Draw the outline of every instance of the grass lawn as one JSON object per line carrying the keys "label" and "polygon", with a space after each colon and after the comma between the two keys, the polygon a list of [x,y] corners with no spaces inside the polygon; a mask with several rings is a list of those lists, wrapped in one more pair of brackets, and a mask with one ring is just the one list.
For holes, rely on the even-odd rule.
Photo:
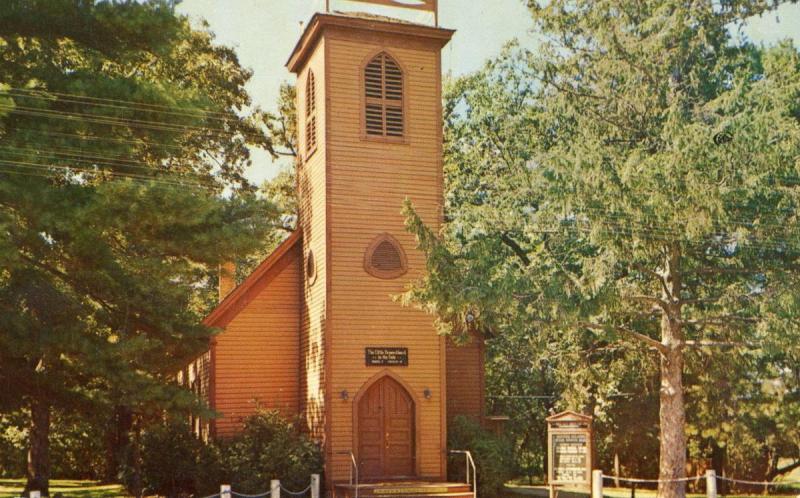
{"label": "grass lawn", "polygon": [[[100,485],[96,482],[92,481],[60,480],[51,480],[50,489],[50,495],[52,496],[56,493],[62,493],[65,498],[110,498],[123,497],[127,496],[122,486],[118,485]],[[23,489],[25,481],[24,479],[0,479],[0,498],[4,498],[17,497]]]}

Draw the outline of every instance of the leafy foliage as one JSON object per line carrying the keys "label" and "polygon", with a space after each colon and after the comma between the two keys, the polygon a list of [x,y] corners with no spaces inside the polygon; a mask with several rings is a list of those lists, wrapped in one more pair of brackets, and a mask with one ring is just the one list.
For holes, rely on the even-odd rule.
{"label": "leafy foliage", "polygon": [[200,324],[209,288],[209,273],[225,260],[257,251],[279,220],[275,206],[258,196],[242,175],[249,162],[249,145],[277,154],[265,125],[272,117],[253,107],[244,87],[250,77],[230,48],[215,44],[210,32],[192,29],[187,18],[176,15],[168,1],[137,2],[57,0],[52,1],[16,0],[4,3],[0,19],[0,225],[0,409],[8,411],[27,407],[41,422],[29,433],[38,481],[46,482],[47,418],[52,408],[86,412],[123,405],[140,417],[156,416],[164,410],[202,412],[200,402],[171,381],[171,375],[206,347],[212,331]]}
{"label": "leafy foliage", "polygon": [[141,441],[140,462],[143,485],[146,491],[160,495],[173,496],[205,495],[218,492],[220,483],[229,483],[237,492],[254,494],[269,490],[271,479],[280,479],[283,486],[297,490],[305,488],[308,484],[311,474],[322,472],[322,456],[320,448],[299,431],[296,425],[287,421],[277,411],[263,411],[244,420],[242,432],[231,439],[205,443],[194,438],[186,421],[174,420],[166,424],[156,425],[146,431]]}
{"label": "leafy foliage", "polygon": [[[563,383],[560,406],[613,414],[624,386],[653,384],[647,375],[632,379],[623,366],[647,365],[641,372],[658,372],[661,477],[679,477],[685,472],[685,403],[705,403],[697,395],[716,383],[745,381],[728,372],[700,368],[707,361],[725,362],[744,354],[759,359],[752,388],[776,382],[792,399],[797,390],[784,374],[766,367],[773,354],[798,359],[796,283],[800,256],[800,235],[797,231],[800,63],[798,51],[788,42],[764,49],[731,37],[731,26],[782,3],[753,1],[690,3],[671,0],[601,2],[585,0],[560,0],[528,3],[542,41],[535,54],[512,48],[477,74],[455,81],[446,91],[446,226],[441,234],[430,232],[407,206],[408,226],[428,256],[428,274],[405,298],[439,314],[441,332],[458,334],[473,326],[489,337],[512,335],[553,358],[552,380]],[[683,364],[689,361],[689,380],[705,387],[683,389]],[[664,485],[663,496],[681,496],[682,486]]]}
{"label": "leafy foliage", "polygon": [[280,479],[282,484],[292,490],[301,490],[307,486],[311,474],[322,472],[323,459],[320,447],[300,432],[299,424],[289,422],[276,411],[263,411],[245,420],[242,432],[230,440],[223,442],[226,470],[232,485],[243,493],[257,493],[269,489],[270,479]]}
{"label": "leafy foliage", "polygon": [[[100,480],[104,474],[106,462],[105,432],[108,422],[103,413],[87,414],[65,414],[57,412],[53,414],[50,438],[50,457],[52,473],[64,479],[77,479]],[[25,474],[28,443],[28,430],[24,428],[28,414],[21,412],[15,412],[0,416],[0,477],[16,478]]]}
{"label": "leafy foliage", "polygon": [[[448,425],[448,448],[454,450],[467,450],[471,452],[475,461],[478,478],[478,496],[495,497],[502,496],[505,484],[514,474],[512,448],[508,441],[482,428],[480,424],[466,417],[458,416]],[[448,479],[454,482],[466,482],[464,456],[456,454],[450,456],[448,464]]]}
{"label": "leafy foliage", "polygon": [[153,426],[144,433],[141,442],[141,471],[142,485],[146,493],[173,497],[177,496],[202,495],[212,494],[219,491],[219,485],[224,481],[221,455],[218,447],[212,444],[207,444],[192,435],[189,425],[184,421],[172,420],[166,424]]}

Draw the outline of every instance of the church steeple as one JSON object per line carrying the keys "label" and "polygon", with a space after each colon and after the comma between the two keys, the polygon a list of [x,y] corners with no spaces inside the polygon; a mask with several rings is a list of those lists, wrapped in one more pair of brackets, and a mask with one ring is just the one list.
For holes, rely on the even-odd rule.
{"label": "church steeple", "polygon": [[[306,274],[315,276],[304,281],[301,326],[301,407],[312,433],[324,441],[328,477],[334,481],[348,478],[351,450],[356,457],[362,477],[377,479],[404,477],[440,479],[445,477],[446,418],[445,375],[445,343],[434,328],[432,317],[414,308],[404,307],[393,299],[425,270],[424,256],[417,250],[414,237],[405,231],[401,205],[408,197],[424,220],[436,229],[441,222],[442,186],[441,48],[451,39],[453,31],[369,14],[315,14],[288,61],[288,68],[297,75],[297,104],[302,156],[298,169],[300,216]],[[435,1],[364,0],[365,3],[435,11]]]}

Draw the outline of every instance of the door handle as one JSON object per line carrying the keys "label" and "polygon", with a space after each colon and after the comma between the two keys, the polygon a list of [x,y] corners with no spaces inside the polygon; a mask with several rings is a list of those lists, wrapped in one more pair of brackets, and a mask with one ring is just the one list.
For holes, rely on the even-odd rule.
{"label": "door handle", "polygon": [[385,448],[388,449],[389,447],[389,434],[387,431],[385,434]]}

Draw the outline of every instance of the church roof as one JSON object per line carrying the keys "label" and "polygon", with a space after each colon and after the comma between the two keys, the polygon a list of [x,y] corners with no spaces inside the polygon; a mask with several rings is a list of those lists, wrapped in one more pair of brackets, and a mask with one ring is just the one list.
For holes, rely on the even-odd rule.
{"label": "church roof", "polygon": [[334,11],[333,14],[341,16],[357,18],[370,20],[405,24],[423,26],[428,26],[427,24],[417,23],[411,21],[380,15],[363,12],[348,12]]}
{"label": "church roof", "polygon": [[406,35],[421,39],[435,40],[443,46],[449,41],[455,32],[454,30],[403,21],[388,17],[361,13],[318,13],[313,16],[295,47],[286,65],[291,72],[298,72],[315,45],[323,30],[329,26],[336,26],[362,30],[369,34],[380,33]]}
{"label": "church roof", "polygon": [[237,287],[203,320],[204,325],[212,327],[225,327],[258,293],[264,287],[278,274],[283,267],[280,263],[286,260],[291,254],[292,249],[298,247],[302,239],[301,231],[296,230],[283,242]]}

